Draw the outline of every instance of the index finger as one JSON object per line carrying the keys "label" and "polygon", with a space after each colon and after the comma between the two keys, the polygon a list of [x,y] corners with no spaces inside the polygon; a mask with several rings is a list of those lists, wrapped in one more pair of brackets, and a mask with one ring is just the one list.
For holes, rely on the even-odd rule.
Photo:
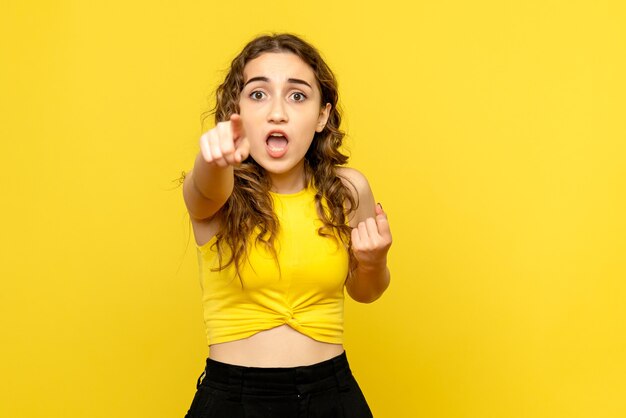
{"label": "index finger", "polygon": [[375,212],[377,216],[380,215],[384,215],[386,218],[386,214],[383,209],[381,203],[377,203],[375,207]]}
{"label": "index finger", "polygon": [[243,136],[245,136],[245,133],[242,120],[240,115],[234,113],[230,116],[232,135],[233,133],[233,139],[236,140]]}

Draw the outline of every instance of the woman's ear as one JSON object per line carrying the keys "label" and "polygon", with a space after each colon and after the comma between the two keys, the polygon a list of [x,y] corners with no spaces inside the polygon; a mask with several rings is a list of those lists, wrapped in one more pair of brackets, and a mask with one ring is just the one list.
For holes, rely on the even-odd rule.
{"label": "woman's ear", "polygon": [[316,128],[316,132],[322,132],[325,127],[330,114],[331,109],[332,107],[330,103],[326,103],[326,105],[320,109],[320,113],[318,118],[318,122]]}

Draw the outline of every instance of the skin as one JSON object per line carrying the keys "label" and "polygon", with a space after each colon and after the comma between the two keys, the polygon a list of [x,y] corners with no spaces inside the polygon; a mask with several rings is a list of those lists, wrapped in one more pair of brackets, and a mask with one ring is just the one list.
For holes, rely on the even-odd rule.
{"label": "skin", "polygon": [[[321,103],[321,94],[313,70],[296,55],[289,53],[265,53],[247,63],[244,69],[244,87],[240,97],[240,112],[201,136],[200,149],[192,173],[186,177],[183,189],[197,244],[202,245],[210,240],[219,230],[219,218],[214,216],[231,194],[233,187],[233,167],[251,155],[265,170],[271,181],[273,191],[286,194],[298,192],[304,188],[304,157],[313,139],[314,133],[324,130],[332,105]],[[389,285],[390,275],[387,266],[387,255],[392,239],[387,216],[375,201],[367,180],[358,170],[342,167],[337,171],[360,203],[350,222],[352,228],[352,248],[359,266],[346,281],[346,289],[351,297],[360,302],[369,303],[379,298]],[[330,344],[317,341],[296,331],[286,324],[272,329],[263,331],[245,339],[211,345],[210,357],[218,361],[246,366],[265,367],[290,367],[317,363],[339,355],[344,351],[342,344]],[[269,153],[266,142],[269,132],[280,131],[288,138],[287,150],[278,157]]]}
{"label": "skin", "polygon": [[[322,131],[329,116],[330,104],[321,105],[321,95],[313,71],[296,55],[288,53],[266,53],[251,61],[244,67],[244,87],[240,97],[239,106],[243,129],[248,134],[247,138],[250,144],[250,154],[266,171],[271,180],[273,190],[279,193],[291,193],[304,189],[304,157],[313,139],[314,133]],[[271,156],[267,153],[266,140],[269,132],[278,130],[285,133],[288,139],[287,153],[278,159]]]}

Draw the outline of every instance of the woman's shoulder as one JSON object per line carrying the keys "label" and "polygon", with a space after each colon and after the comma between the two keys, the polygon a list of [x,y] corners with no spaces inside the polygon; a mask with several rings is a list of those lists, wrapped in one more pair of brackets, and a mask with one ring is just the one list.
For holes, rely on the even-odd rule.
{"label": "woman's shoulder", "polygon": [[356,169],[349,167],[337,167],[337,174],[343,182],[350,190],[354,195],[355,193],[355,198],[358,198],[360,194],[370,189],[369,184],[365,175]]}
{"label": "woman's shoulder", "polygon": [[353,216],[351,216],[350,223],[352,227],[369,217],[375,216],[375,200],[371,188],[367,179],[364,174],[354,168],[346,167],[339,167],[336,172],[348,189],[352,192],[356,205],[355,211]]}

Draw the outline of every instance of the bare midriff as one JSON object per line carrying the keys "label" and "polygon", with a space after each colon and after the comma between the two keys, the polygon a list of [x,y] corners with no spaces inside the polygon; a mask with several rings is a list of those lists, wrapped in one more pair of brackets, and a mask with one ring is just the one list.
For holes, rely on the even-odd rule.
{"label": "bare midriff", "polygon": [[259,332],[248,338],[217,344],[211,345],[209,349],[209,357],[214,360],[225,363],[251,367],[293,367],[310,365],[330,359],[343,353],[344,349],[342,344],[334,344],[317,341],[297,331],[286,324],[272,329]]}

